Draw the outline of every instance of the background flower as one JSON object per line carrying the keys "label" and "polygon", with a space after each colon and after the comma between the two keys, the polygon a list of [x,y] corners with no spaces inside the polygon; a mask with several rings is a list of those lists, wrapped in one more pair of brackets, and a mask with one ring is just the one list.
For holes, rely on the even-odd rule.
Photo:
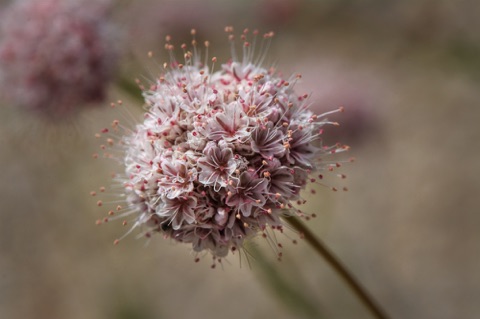
{"label": "background flower", "polygon": [[104,101],[107,87],[112,77],[117,56],[117,48],[113,34],[115,30],[107,20],[109,4],[105,1],[97,2],[48,0],[44,1],[21,0],[12,3],[2,14],[0,29],[0,77],[3,95],[7,97],[10,103],[29,109],[47,118],[59,118],[64,119],[88,103]]}

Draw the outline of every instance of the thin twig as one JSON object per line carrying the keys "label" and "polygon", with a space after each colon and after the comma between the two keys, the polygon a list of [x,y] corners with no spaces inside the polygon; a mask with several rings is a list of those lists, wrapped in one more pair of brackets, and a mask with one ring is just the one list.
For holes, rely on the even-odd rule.
{"label": "thin twig", "polygon": [[353,276],[339,260],[325,245],[322,241],[315,236],[297,217],[289,217],[284,220],[304,237],[304,238],[327,262],[348,285],[374,317],[380,319],[388,319],[390,318],[378,304],[360,284],[357,279]]}

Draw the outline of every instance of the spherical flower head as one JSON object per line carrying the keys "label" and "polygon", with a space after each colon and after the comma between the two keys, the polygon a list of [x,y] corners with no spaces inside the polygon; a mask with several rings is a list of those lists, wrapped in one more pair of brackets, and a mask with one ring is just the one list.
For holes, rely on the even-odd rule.
{"label": "spherical flower head", "polygon": [[3,12],[0,28],[0,82],[2,86],[2,94],[6,96],[11,103],[33,110],[49,118],[64,118],[72,114],[75,110],[88,103],[102,101],[114,67],[117,55],[112,44],[112,25],[106,21],[107,7],[106,2],[75,1],[65,0],[21,0],[15,2]]}
{"label": "spherical flower head", "polygon": [[[241,249],[246,239],[273,229],[282,231],[282,217],[300,212],[292,208],[292,201],[299,200],[299,193],[307,183],[307,175],[317,170],[323,170],[334,165],[322,162],[324,155],[346,150],[344,146],[336,145],[329,147],[321,145],[320,135],[322,126],[329,123],[324,117],[313,114],[308,108],[307,96],[295,94],[294,85],[300,76],[285,79],[272,69],[264,69],[260,63],[265,53],[255,57],[253,46],[247,40],[248,30],[242,34],[245,50],[241,61],[234,57],[214,72],[214,65],[202,63],[195,39],[191,51],[183,44],[184,64],[174,59],[164,65],[164,71],[143,93],[148,109],[143,122],[119,142],[125,149],[124,161],[126,169],[127,214],[135,213],[134,227],[144,226],[147,237],[157,232],[177,241],[191,244],[195,252],[209,251],[214,257],[224,257],[231,251]],[[267,45],[273,34],[267,33],[263,39]],[[167,42],[166,47],[173,57],[173,46]],[[114,129],[120,128],[117,120],[114,124]],[[233,44],[233,34],[229,35]]]}

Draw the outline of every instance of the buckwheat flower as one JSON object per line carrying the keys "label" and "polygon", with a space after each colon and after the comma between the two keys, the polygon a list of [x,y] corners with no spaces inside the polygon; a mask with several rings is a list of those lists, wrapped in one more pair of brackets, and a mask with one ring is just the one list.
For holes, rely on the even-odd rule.
{"label": "buckwheat flower", "polygon": [[[268,167],[262,171],[262,175],[269,180],[269,190],[270,196],[275,198],[277,200],[282,200],[285,202],[296,198],[301,187],[299,183],[294,181],[294,177],[292,173],[292,169],[287,166],[283,166],[278,159],[274,159]],[[295,171],[299,172],[302,169],[298,168]],[[277,194],[282,194],[282,197],[277,197]]]}
{"label": "buckwheat flower", "polygon": [[257,177],[253,172],[245,171],[237,178],[232,179],[228,187],[229,191],[227,198],[226,196],[225,204],[234,208],[245,217],[249,217],[252,213],[253,207],[264,207],[268,197],[267,192],[268,180],[266,179]]}
{"label": "buckwheat flower", "polygon": [[0,24],[0,81],[3,95],[13,104],[32,110],[48,118],[65,118],[87,103],[98,102],[104,99],[107,86],[111,78],[117,55],[112,42],[112,25],[107,22],[107,2],[98,2],[66,0],[19,0],[13,2],[10,7],[4,10]]}
{"label": "buckwheat flower", "polygon": [[235,142],[250,135],[247,115],[244,113],[243,108],[239,107],[238,102],[234,101],[225,105],[214,114],[211,119],[208,120],[205,127],[200,127],[198,131],[210,139],[217,141],[223,140],[227,142]]}
{"label": "buckwheat flower", "polygon": [[271,159],[275,157],[282,157],[285,152],[285,147],[283,144],[284,137],[283,133],[279,130],[273,127],[273,123],[269,122],[267,126],[261,127],[256,128],[252,134],[252,139],[251,146],[253,151],[261,155],[267,159]]}
{"label": "buckwheat flower", "polygon": [[[184,59],[181,64],[174,56],[174,49],[168,36],[166,48],[171,57],[155,80],[147,88],[142,86],[147,109],[143,122],[132,129],[125,129],[118,120],[113,121],[112,128],[101,130],[108,142],[122,131],[126,134],[115,144],[125,154],[116,158],[125,165],[125,175],[120,180],[125,190],[126,203],[117,210],[121,218],[132,216],[133,225],[131,229],[142,228],[146,237],[158,232],[176,241],[191,244],[195,253],[210,252],[216,259],[243,248],[244,241],[259,234],[267,238],[271,230],[283,231],[282,217],[293,215],[306,216],[292,205],[299,197],[300,192],[313,178],[307,177],[317,171],[331,171],[340,165],[326,158],[337,152],[344,151],[347,147],[339,144],[328,146],[322,145],[321,134],[323,125],[332,124],[324,116],[342,110],[340,109],[318,116],[308,109],[308,96],[295,93],[294,86],[300,75],[285,79],[272,68],[265,68],[261,64],[266,52],[255,53],[254,44],[258,42],[256,30],[251,43],[246,39],[251,36],[247,29],[242,35],[244,53],[241,59],[236,58],[232,28],[227,28],[232,46],[232,58],[215,71],[216,58],[212,58],[212,66],[208,62],[208,57],[203,56],[194,37],[191,50],[182,45]],[[266,33],[261,46],[267,46],[273,34]],[[107,150],[106,157],[114,157]]]}
{"label": "buckwheat flower", "polygon": [[197,205],[197,197],[189,195],[191,196],[178,196],[172,199],[166,197],[162,199],[157,207],[157,215],[160,217],[165,217],[166,223],[171,224],[172,230],[177,230],[181,228],[182,224],[190,224],[194,223],[196,218],[194,211]]}
{"label": "buckwheat flower", "polygon": [[[213,185],[215,191],[218,191],[222,187],[226,187],[230,176],[235,172],[237,166],[232,149],[230,149],[226,143],[221,143],[218,145],[214,142],[209,142],[204,151],[205,156],[198,159],[198,166],[201,171],[199,178],[199,182],[205,185]],[[221,149],[220,144],[225,147]]]}

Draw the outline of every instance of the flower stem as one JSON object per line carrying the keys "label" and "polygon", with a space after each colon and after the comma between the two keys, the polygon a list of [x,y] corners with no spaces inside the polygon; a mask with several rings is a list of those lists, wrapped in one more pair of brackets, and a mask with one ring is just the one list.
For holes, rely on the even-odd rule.
{"label": "flower stem", "polygon": [[285,217],[286,222],[302,235],[305,240],[319,253],[346,283],[375,318],[382,319],[389,319],[389,317],[384,311],[361,285],[358,281],[346,268],[339,260],[326,246],[322,241],[318,238],[296,217]]}
{"label": "flower stem", "polygon": [[145,102],[144,101],[141,90],[139,88],[133,81],[125,77],[121,76],[119,76],[116,82],[116,86],[125,93],[132,98],[136,100],[137,100],[143,104]]}

